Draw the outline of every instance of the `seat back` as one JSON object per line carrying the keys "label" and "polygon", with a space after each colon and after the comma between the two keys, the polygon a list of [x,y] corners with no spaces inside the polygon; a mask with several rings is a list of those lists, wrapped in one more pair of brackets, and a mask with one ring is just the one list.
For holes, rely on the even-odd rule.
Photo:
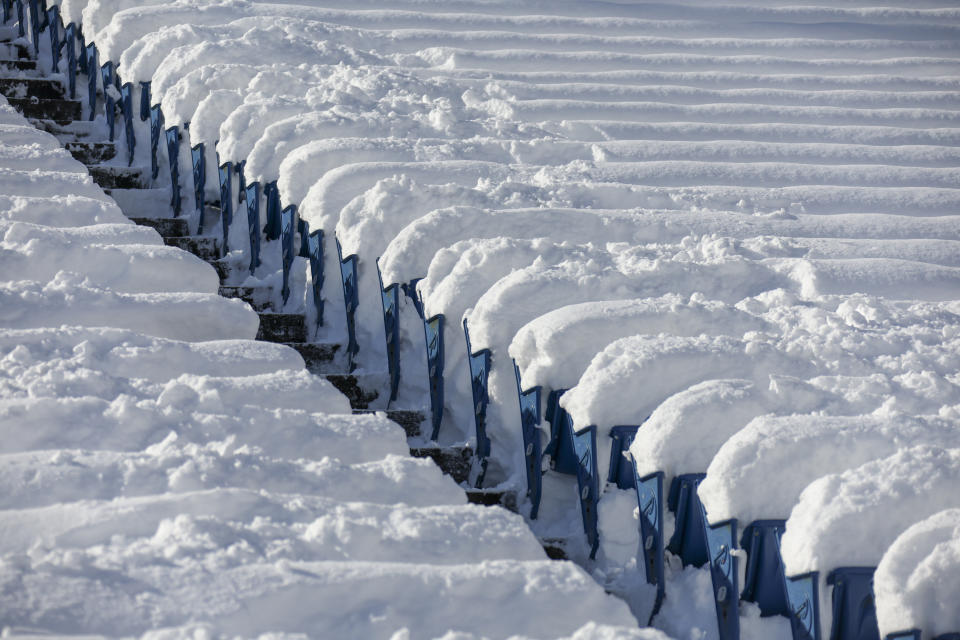
{"label": "seat back", "polygon": [[180,137],[179,128],[175,126],[166,129],[165,134],[170,170],[171,186],[171,205],[174,217],[179,217],[182,207],[179,179],[179,159]]}
{"label": "seat back", "polygon": [[827,577],[827,584],[832,585],[832,606],[833,618],[831,629],[830,640],[880,640],[873,590],[873,578],[875,567],[841,567],[830,572]]}
{"label": "seat back", "polygon": [[261,263],[259,255],[260,253],[260,182],[255,182],[245,187],[245,199],[248,219],[248,234],[250,245],[250,258],[249,271],[252,275],[255,270]]}
{"label": "seat back", "polygon": [[204,225],[204,196],[206,180],[205,153],[205,145],[201,142],[191,148],[192,173],[193,177],[195,206],[199,213],[198,234],[202,234]]}

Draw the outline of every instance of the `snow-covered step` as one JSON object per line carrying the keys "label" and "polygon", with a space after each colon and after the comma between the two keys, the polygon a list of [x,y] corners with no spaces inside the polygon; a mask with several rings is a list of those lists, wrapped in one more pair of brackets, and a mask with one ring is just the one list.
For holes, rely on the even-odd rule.
{"label": "snow-covered step", "polygon": [[117,151],[116,144],[108,142],[98,142],[80,141],[76,140],[63,143],[65,147],[75,159],[88,166],[100,164],[115,158]]}
{"label": "snow-covered step", "polygon": [[221,285],[219,289],[219,294],[224,297],[241,299],[248,304],[255,310],[259,312],[264,312],[271,308],[275,294],[273,287],[259,286],[239,286]]}
{"label": "snow-covered step", "polygon": [[277,313],[271,312],[259,312],[260,323],[256,336],[257,340],[282,343],[302,343],[307,341],[307,331],[304,315],[300,314]]}
{"label": "snow-covered step", "polygon": [[210,262],[217,260],[220,256],[219,242],[216,238],[208,236],[164,236],[164,241],[166,245],[173,246],[190,253],[200,258],[205,261]]}
{"label": "snow-covered step", "polygon": [[12,72],[27,75],[37,71],[37,65],[36,61],[27,59],[0,59],[0,72]]}
{"label": "snow-covered step", "polygon": [[146,190],[150,183],[149,169],[141,167],[127,167],[107,165],[95,165],[87,167],[94,180],[101,188],[113,191],[118,190]]}
{"label": "snow-covered step", "polygon": [[[171,217],[172,213],[170,206],[170,188],[115,188],[106,190],[107,194],[116,201],[120,208],[127,217],[137,220],[142,219],[166,219]],[[189,230],[182,233],[170,234],[178,236],[186,236],[190,234]]]}
{"label": "snow-covered step", "polygon": [[429,458],[446,474],[452,477],[459,485],[468,480],[473,460],[473,450],[468,447],[438,447],[425,446],[410,448],[410,455],[419,458]]}
{"label": "snow-covered step", "polygon": [[79,120],[64,122],[40,118],[31,118],[30,123],[35,127],[53,135],[63,143],[93,137],[97,138],[97,142],[105,142],[103,128],[102,122]]}
{"label": "snow-covered step", "polygon": [[29,48],[20,42],[13,42],[7,41],[5,42],[0,42],[0,59],[10,60],[21,59],[27,59],[31,58]]}
{"label": "snow-covered step", "polygon": [[139,225],[151,227],[157,231],[164,239],[169,238],[188,237],[189,231],[189,224],[186,218],[170,218],[130,217],[130,220]]}
{"label": "snow-covered step", "polygon": [[337,343],[307,342],[282,343],[296,350],[301,355],[308,371],[316,375],[323,375],[344,370],[343,366],[338,367],[337,356],[341,349],[341,345]]}
{"label": "snow-covered step", "polygon": [[51,120],[59,124],[67,124],[81,118],[81,102],[76,100],[54,99],[10,98],[8,100],[13,107],[27,118],[32,119]]}
{"label": "snow-covered step", "polygon": [[330,374],[325,378],[349,399],[352,408],[356,411],[363,411],[371,409],[370,405],[377,401],[381,394],[376,390],[386,388],[387,376],[385,373],[380,375]]}
{"label": "snow-covered step", "polygon": [[65,92],[63,85],[58,81],[42,78],[18,77],[13,78],[0,76],[0,92],[8,98],[63,99]]}

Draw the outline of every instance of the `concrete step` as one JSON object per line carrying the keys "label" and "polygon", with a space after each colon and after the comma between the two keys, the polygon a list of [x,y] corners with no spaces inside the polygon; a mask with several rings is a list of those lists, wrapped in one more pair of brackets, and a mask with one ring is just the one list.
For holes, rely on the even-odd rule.
{"label": "concrete step", "polygon": [[26,118],[51,120],[59,124],[65,124],[81,119],[81,103],[77,100],[22,98],[8,98],[9,103]]}
{"label": "concrete step", "polygon": [[0,58],[7,60],[16,59],[28,59],[31,57],[29,48],[22,44],[10,42],[0,43]]}
{"label": "concrete step", "polygon": [[419,437],[422,432],[422,426],[428,417],[423,412],[414,410],[387,410],[387,417],[400,425],[404,430],[408,438],[412,438]]}
{"label": "concrete step", "polygon": [[0,71],[13,72],[24,72],[37,71],[37,65],[36,61],[27,59],[21,59],[0,59]]}
{"label": "concrete step", "polygon": [[473,450],[469,447],[418,447],[410,449],[410,454],[414,457],[432,459],[443,472],[444,474],[449,475],[459,484],[466,482],[469,476],[472,464]]}
{"label": "concrete step", "polygon": [[274,291],[272,287],[222,286],[219,289],[219,295],[229,298],[237,298],[246,302],[258,312],[264,312],[271,308]]}
{"label": "concrete step", "polygon": [[257,340],[282,343],[301,343],[306,342],[307,334],[304,315],[300,314],[266,313],[259,313],[260,323],[256,338]]}
{"label": "concrete step", "polygon": [[555,560],[567,560],[568,556],[566,550],[566,541],[558,538],[547,538],[539,540],[548,558]]}
{"label": "concrete step", "polygon": [[207,236],[191,236],[164,236],[164,243],[168,246],[176,247],[188,252],[208,262],[217,259],[220,253],[219,247],[219,243],[216,238]]}
{"label": "concrete step", "polygon": [[103,136],[103,125],[99,123],[83,120],[77,120],[70,122],[61,122],[40,118],[31,118],[31,123],[37,128],[47,132],[55,136],[64,144],[68,142],[82,140],[92,136],[98,138]]}
{"label": "concrete step", "polygon": [[132,221],[139,225],[153,227],[163,238],[172,237],[180,237],[189,235],[189,228],[188,221],[184,218],[146,218],[130,217]]}
{"label": "concrete step", "polygon": [[[385,413],[389,419],[401,426],[404,430],[408,438],[415,438],[420,436],[422,430],[421,426],[426,418],[425,414],[419,411],[413,410],[387,410]],[[364,409],[354,409],[352,414],[359,415],[376,413],[376,410]]]}
{"label": "concrete step", "polygon": [[517,498],[515,492],[480,489],[470,489],[466,491],[467,498],[469,503],[485,506],[500,506],[514,512],[518,512],[517,503]]}
{"label": "concrete step", "polygon": [[54,100],[63,99],[65,94],[64,87],[60,82],[44,78],[16,78],[0,77],[0,92],[8,98],[27,98],[50,99]]}
{"label": "concrete step", "polygon": [[341,345],[337,343],[317,343],[304,342],[300,343],[284,343],[288,346],[298,351],[303,358],[308,371],[316,375],[325,375],[334,372],[336,356],[340,349]]}
{"label": "concrete step", "polygon": [[77,161],[89,166],[93,165],[97,165],[115,158],[117,151],[116,144],[107,142],[93,142],[71,141],[64,144],[65,147]]}
{"label": "concrete step", "polygon": [[331,374],[326,376],[328,381],[350,399],[351,407],[356,411],[368,410],[370,405],[380,397],[378,391],[365,388],[360,384],[360,380],[357,376],[345,374]]}
{"label": "concrete step", "polygon": [[231,267],[228,263],[221,259],[210,261],[208,261],[217,271],[221,284],[227,281],[231,272]]}
{"label": "concrete step", "polygon": [[[167,188],[154,188],[150,189],[105,189],[106,193],[117,202],[124,214],[131,219],[169,219],[172,215],[172,209],[170,205],[171,190]],[[189,231],[175,235],[190,235]]]}
{"label": "concrete step", "polygon": [[103,189],[118,190],[144,190],[150,185],[149,170],[141,167],[124,167],[105,165],[87,166],[90,173],[96,183]]}

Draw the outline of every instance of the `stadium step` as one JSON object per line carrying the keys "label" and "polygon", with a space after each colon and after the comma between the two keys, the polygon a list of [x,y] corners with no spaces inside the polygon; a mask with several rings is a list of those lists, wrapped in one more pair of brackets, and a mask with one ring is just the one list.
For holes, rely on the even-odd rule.
{"label": "stadium step", "polygon": [[117,152],[116,144],[108,142],[93,142],[72,141],[64,143],[64,146],[76,160],[88,166],[101,164],[114,158]]}
{"label": "stadium step", "polygon": [[27,118],[32,119],[50,120],[59,124],[67,124],[81,118],[81,102],[77,100],[26,98],[14,98],[8,97],[8,103]]}
{"label": "stadium step", "polygon": [[472,464],[473,452],[470,447],[415,447],[410,449],[410,453],[413,457],[424,458],[430,458],[445,474],[449,475],[459,484],[463,484],[468,480]]}
{"label": "stadium step", "polygon": [[26,72],[37,71],[37,64],[35,61],[27,59],[0,59],[0,70],[4,70],[10,72]]}
{"label": "stadium step", "polygon": [[352,408],[356,411],[361,411],[369,409],[370,405],[379,398],[379,392],[372,390],[366,385],[361,386],[359,377],[354,375],[344,374],[331,374],[326,376],[328,381],[332,384],[349,399]]}
{"label": "stadium step", "polygon": [[63,85],[57,81],[35,77],[0,77],[0,92],[9,98],[52,100],[63,100],[65,93]]}
{"label": "stadium step", "polygon": [[[102,134],[100,127],[97,123],[88,121],[80,120],[69,122],[62,122],[41,118],[29,118],[33,126],[54,136],[63,144],[72,141],[76,141],[94,136],[98,136]],[[106,140],[101,142],[107,144]]]}
{"label": "stadium step", "polygon": [[260,320],[260,325],[256,336],[256,340],[281,343],[305,343],[307,339],[307,334],[305,318],[302,314],[292,314],[265,312],[258,313]]}
{"label": "stadium step", "polygon": [[129,217],[133,222],[139,225],[146,226],[153,228],[164,238],[182,237],[188,235],[189,231],[188,221],[183,218],[151,218]]}
{"label": "stadium step", "polygon": [[221,285],[219,289],[219,295],[228,298],[236,298],[248,303],[255,310],[259,312],[266,312],[271,308],[274,295],[274,291],[271,287],[253,286],[239,286]]}
{"label": "stadium step", "polygon": [[131,168],[105,165],[88,165],[88,170],[94,181],[102,188],[106,190],[146,190],[149,186],[150,180],[146,169],[138,167]]}
{"label": "stadium step", "polygon": [[0,42],[0,58],[8,60],[21,59],[30,59],[30,55],[29,48],[22,44],[9,41]]}
{"label": "stadium step", "polygon": [[219,243],[216,238],[208,236],[195,236],[185,235],[183,236],[164,236],[164,243],[168,246],[176,247],[188,252],[208,262],[216,260],[219,256],[220,251],[219,247]]}
{"label": "stadium step", "polygon": [[336,343],[322,343],[304,342],[302,343],[284,343],[285,345],[298,351],[304,360],[307,370],[316,375],[323,375],[335,373],[337,366],[336,361],[336,357],[342,345]]}

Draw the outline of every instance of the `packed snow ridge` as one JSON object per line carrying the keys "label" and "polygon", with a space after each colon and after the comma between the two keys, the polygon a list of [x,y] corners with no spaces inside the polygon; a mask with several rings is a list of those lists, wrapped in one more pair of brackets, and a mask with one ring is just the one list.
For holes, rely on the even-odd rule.
{"label": "packed snow ridge", "polygon": [[[210,177],[199,187],[206,202],[236,207],[233,223],[203,232],[220,242],[238,285],[279,287],[284,271],[280,242],[249,234],[245,185],[270,184],[310,231],[323,231],[322,259],[295,258],[284,312],[305,314],[318,342],[358,346],[350,361],[361,373],[393,373],[398,386],[391,406],[429,414],[444,445],[468,445],[477,453],[470,484],[519,494],[521,515],[464,504],[463,491],[428,462],[408,458],[404,434],[381,414],[352,416],[347,401],[287,347],[255,341],[257,315],[240,301],[219,298],[214,270],[127,221],[132,205],[106,197],[57,143],[2,106],[0,222],[3,226],[2,406],[0,619],[13,630],[111,635],[303,633],[320,637],[460,637],[750,639],[831,638],[839,569],[864,570],[874,638],[917,628],[923,640],[960,630],[960,210],[960,9],[938,0],[878,6],[871,2],[645,2],[461,0],[63,0],[60,10],[136,90],[133,113],[156,104],[184,137],[179,160],[185,217],[196,227],[190,148],[201,144]],[[698,569],[679,543],[671,544],[659,577],[649,558],[696,527],[666,496],[689,483],[708,538],[736,519],[727,574],[712,556]],[[776,527],[774,565],[764,565],[741,532]],[[151,164],[150,123],[135,117],[134,165]],[[340,287],[341,257],[356,256],[356,302]],[[171,185],[167,148],[158,151],[163,217]],[[540,542],[559,540],[574,563],[545,561]],[[751,591],[770,568],[783,604]],[[395,354],[383,310],[390,290],[397,296]],[[649,504],[659,504],[658,543],[645,535]],[[645,503],[643,478],[663,483],[656,501]],[[223,166],[234,180],[224,192],[213,168]],[[621,452],[623,427],[640,427]],[[803,587],[818,601],[793,601]]]}

